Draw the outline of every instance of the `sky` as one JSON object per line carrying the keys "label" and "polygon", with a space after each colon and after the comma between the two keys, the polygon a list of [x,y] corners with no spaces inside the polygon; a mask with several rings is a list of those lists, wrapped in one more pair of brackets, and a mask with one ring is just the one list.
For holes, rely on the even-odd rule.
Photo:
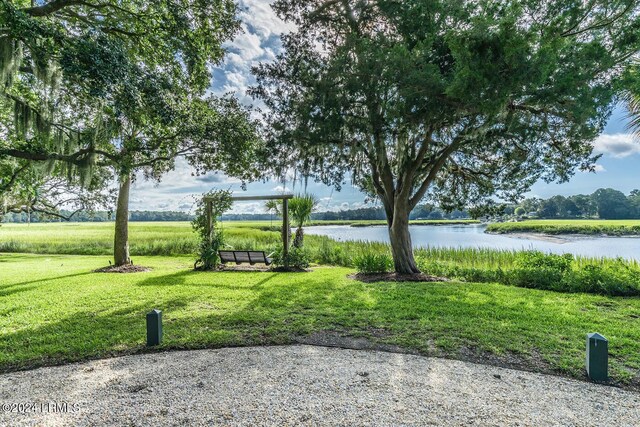
{"label": "sky", "polygon": [[[269,0],[240,0],[240,16],[243,32],[226,46],[228,53],[223,64],[212,68],[212,81],[210,92],[214,94],[234,93],[245,105],[257,105],[247,94],[247,90],[255,81],[251,74],[251,68],[259,63],[272,61],[281,49],[280,36],[293,28],[277,18],[271,9]],[[597,164],[595,173],[577,172],[569,182],[561,184],[537,182],[526,196],[546,198],[556,195],[589,194],[599,188],[612,187],[627,193],[636,188],[640,188],[640,143],[636,143],[626,129],[625,110],[617,107],[604,132],[595,142],[595,152],[603,155]],[[285,183],[271,181],[252,183],[247,186],[247,191],[243,191],[239,181],[222,175],[213,173],[200,177],[193,176],[189,166],[179,158],[175,170],[167,173],[159,184],[138,178],[131,189],[130,210],[168,210],[193,211],[195,201],[200,195],[212,189],[229,189],[239,195],[254,195],[277,194],[284,191],[297,193],[304,191],[299,182],[296,186],[291,180]],[[371,203],[365,204],[366,196],[347,182],[339,193],[327,186],[309,181],[306,191],[314,194],[321,200],[320,211],[335,211],[376,205]],[[264,213],[264,202],[234,203],[232,213]]]}

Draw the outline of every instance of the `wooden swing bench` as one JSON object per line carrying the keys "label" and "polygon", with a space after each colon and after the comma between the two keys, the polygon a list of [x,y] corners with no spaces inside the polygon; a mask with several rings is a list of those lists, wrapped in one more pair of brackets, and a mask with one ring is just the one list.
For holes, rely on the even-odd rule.
{"label": "wooden swing bench", "polygon": [[248,263],[251,265],[258,264],[264,264],[268,266],[272,264],[272,259],[262,251],[218,251],[218,253],[222,263],[224,264],[233,262],[237,264]]}

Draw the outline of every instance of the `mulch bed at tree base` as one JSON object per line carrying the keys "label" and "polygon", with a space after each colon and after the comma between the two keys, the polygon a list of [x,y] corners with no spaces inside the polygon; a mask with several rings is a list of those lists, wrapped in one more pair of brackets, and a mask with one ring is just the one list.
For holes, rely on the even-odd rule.
{"label": "mulch bed at tree base", "polygon": [[370,274],[359,273],[348,275],[349,278],[367,283],[382,282],[449,282],[448,278],[433,276],[421,273],[419,274],[409,274],[387,273],[372,273]]}
{"label": "mulch bed at tree base", "polygon": [[131,273],[148,272],[152,269],[147,267],[142,266],[129,264],[130,265],[126,265],[118,266],[113,265],[94,270],[94,272],[101,273]]}

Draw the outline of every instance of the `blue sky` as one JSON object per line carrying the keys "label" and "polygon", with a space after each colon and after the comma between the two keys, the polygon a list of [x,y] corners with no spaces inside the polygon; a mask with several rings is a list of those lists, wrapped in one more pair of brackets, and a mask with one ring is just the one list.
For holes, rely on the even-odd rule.
{"label": "blue sky", "polygon": [[[277,19],[266,0],[240,0],[243,33],[227,46],[228,54],[224,63],[212,69],[213,79],[210,91],[215,94],[233,93],[247,105],[253,105],[254,101],[246,95],[247,88],[254,83],[250,70],[256,64],[273,60],[281,48],[280,36],[293,28]],[[570,182],[562,184],[548,184],[541,182],[534,185],[527,196],[548,197],[558,194],[568,195],[581,193],[588,194],[602,187],[612,187],[627,193],[636,188],[640,188],[640,144],[633,141],[625,127],[625,111],[621,107],[614,112],[604,133],[595,143],[595,151],[603,155],[598,164],[596,173],[577,172]],[[160,184],[137,179],[131,192],[131,210],[177,210],[190,211],[196,198],[201,194],[213,188],[230,189],[235,192],[243,192],[238,181],[222,175],[212,174],[202,177],[194,177],[185,162],[179,160],[174,171],[167,174]],[[320,184],[309,182],[307,190],[321,199],[321,210],[354,209],[365,205],[365,196],[347,183],[340,192]],[[285,185],[273,181],[249,184],[246,195],[279,193],[284,190],[296,192],[302,190],[299,183],[296,188],[290,180]],[[263,202],[235,204],[232,211],[246,213],[264,213]]]}

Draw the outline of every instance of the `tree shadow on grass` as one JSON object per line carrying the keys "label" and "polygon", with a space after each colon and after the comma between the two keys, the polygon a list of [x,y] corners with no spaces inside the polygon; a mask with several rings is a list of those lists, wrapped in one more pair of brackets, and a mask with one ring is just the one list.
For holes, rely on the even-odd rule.
{"label": "tree shadow on grass", "polygon": [[[240,290],[245,289],[259,288],[279,275],[275,272],[268,275],[259,275],[260,280],[252,285],[237,285],[222,283],[223,279],[227,283],[228,278],[236,274],[233,272],[225,272],[209,274],[210,273],[190,270],[159,276],[149,277],[138,283],[137,286],[178,286],[182,285],[192,287],[215,287]],[[203,278],[212,278],[207,282],[199,281],[187,283],[188,278],[192,277]],[[242,280],[248,279],[244,274]]]}
{"label": "tree shadow on grass", "polygon": [[[0,366],[0,370],[22,368],[149,351],[145,346],[145,313],[154,307],[164,311],[164,345],[158,349],[188,349],[297,343],[314,333],[338,333],[344,336],[364,337],[375,343],[390,344],[422,354],[473,360],[479,362],[545,371],[539,366],[531,365],[527,350],[535,357],[537,351],[535,343],[542,336],[537,326],[543,326],[550,331],[542,357],[556,352],[582,354],[582,330],[595,324],[594,319],[583,316],[574,320],[561,310],[540,310],[540,305],[552,307],[554,298],[565,298],[545,292],[516,291],[487,285],[415,284],[365,284],[345,280],[341,274],[296,275],[275,273],[268,275],[211,274],[212,284],[199,280],[190,284],[189,278],[206,274],[192,271],[180,271],[172,274],[144,278],[137,286],[185,286],[180,297],[164,297],[170,290],[144,292],[142,298],[131,304],[122,304],[99,313],[77,312],[51,323],[6,334],[0,340],[0,359],[9,360]],[[561,341],[562,336],[580,336],[580,345]],[[552,371],[558,368],[558,363],[547,366]],[[435,344],[439,346],[435,354],[430,347]],[[603,313],[599,326],[607,319]],[[239,284],[230,279],[237,276]],[[235,292],[224,293],[224,288]]]}
{"label": "tree shadow on grass", "polygon": [[9,288],[37,283],[41,283],[53,281],[67,278],[83,276],[93,274],[92,272],[83,272],[81,273],[77,273],[60,276],[45,278],[36,279],[32,280],[15,283],[11,283],[6,285],[0,285],[0,290]]}
{"label": "tree shadow on grass", "polygon": [[182,309],[190,304],[193,299],[183,297],[162,301],[148,301],[103,312],[79,311],[61,319],[3,334],[0,338],[0,360],[5,360],[0,365],[0,373],[33,368],[43,366],[51,366],[83,360],[131,354],[146,351],[146,313],[155,308],[160,307],[169,312]]}

